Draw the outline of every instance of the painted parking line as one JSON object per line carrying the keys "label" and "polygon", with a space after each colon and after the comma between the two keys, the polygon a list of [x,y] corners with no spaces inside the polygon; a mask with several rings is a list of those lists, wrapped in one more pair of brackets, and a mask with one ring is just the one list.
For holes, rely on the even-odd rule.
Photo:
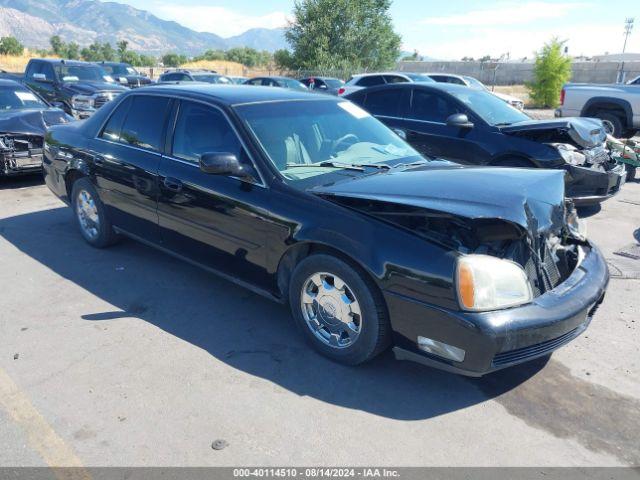
{"label": "painted parking line", "polygon": [[29,446],[37,451],[59,480],[90,480],[91,477],[71,448],[60,438],[44,418],[31,403],[29,399],[2,368],[0,368],[0,404],[17,425],[19,425],[26,435]]}

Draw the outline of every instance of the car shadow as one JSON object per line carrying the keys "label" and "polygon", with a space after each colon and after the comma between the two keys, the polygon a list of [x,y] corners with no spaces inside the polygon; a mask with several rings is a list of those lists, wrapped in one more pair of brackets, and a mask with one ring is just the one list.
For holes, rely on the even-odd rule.
{"label": "car shadow", "polygon": [[0,177],[0,190],[6,190],[10,189],[30,187],[43,184],[44,182],[42,174],[33,174],[31,175],[25,175],[6,177]]}
{"label": "car shadow", "polygon": [[598,204],[586,206],[580,206],[575,208],[580,218],[586,218],[591,217],[599,213],[602,209],[602,206],[599,202]]}
{"label": "car shadow", "polygon": [[157,326],[166,332],[204,350],[217,359],[240,371],[263,378],[295,393],[347,408],[356,409],[393,419],[414,420],[438,416],[483,402],[511,390],[538,373],[545,366],[545,360],[501,371],[479,379],[469,379],[406,362],[397,362],[389,352],[362,366],[348,367],[333,363],[311,350],[295,328],[287,308],[146,246],[127,240],[103,251],[87,246],[77,231],[69,208],[54,208],[0,220],[0,235],[22,252],[62,277],[74,283],[114,307],[108,310],[83,312],[77,321],[113,322],[126,317],[133,317]]}

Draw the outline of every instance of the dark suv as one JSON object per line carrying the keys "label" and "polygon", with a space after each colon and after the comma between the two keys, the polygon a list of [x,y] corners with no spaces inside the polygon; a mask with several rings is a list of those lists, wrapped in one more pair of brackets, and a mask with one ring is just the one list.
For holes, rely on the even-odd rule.
{"label": "dark suv", "polygon": [[110,76],[117,82],[121,83],[121,84],[130,88],[136,88],[151,84],[152,82],[147,76],[137,71],[134,67],[127,63],[115,62],[100,62],[98,65]]}
{"label": "dark suv", "polygon": [[28,64],[25,73],[24,83],[54,106],[58,106],[78,119],[86,118],[92,115],[97,109],[128,89],[117,84],[106,73],[101,67],[92,63],[59,59],[31,59]]}

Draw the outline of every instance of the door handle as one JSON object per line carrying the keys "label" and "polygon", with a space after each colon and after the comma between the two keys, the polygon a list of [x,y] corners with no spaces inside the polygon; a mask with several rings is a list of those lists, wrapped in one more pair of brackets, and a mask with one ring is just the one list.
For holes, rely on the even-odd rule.
{"label": "door handle", "polygon": [[183,185],[181,181],[175,178],[170,177],[166,177],[163,181],[163,184],[166,189],[175,192],[179,192],[183,189],[182,188]]}

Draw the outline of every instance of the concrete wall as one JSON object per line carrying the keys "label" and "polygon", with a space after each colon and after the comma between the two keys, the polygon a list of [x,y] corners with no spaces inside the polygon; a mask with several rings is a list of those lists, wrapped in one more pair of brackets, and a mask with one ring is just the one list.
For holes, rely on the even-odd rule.
{"label": "concrete wall", "polygon": [[[399,62],[398,70],[403,71],[436,73],[442,72],[473,76],[489,86],[495,82],[496,85],[514,85],[527,83],[533,80],[533,71],[534,65],[530,63],[491,63],[451,61],[453,62]],[[616,81],[617,74],[620,69],[620,62],[574,62],[572,66],[572,82],[595,83],[612,83]],[[626,79],[629,80],[640,75],[640,62],[625,62]]]}

